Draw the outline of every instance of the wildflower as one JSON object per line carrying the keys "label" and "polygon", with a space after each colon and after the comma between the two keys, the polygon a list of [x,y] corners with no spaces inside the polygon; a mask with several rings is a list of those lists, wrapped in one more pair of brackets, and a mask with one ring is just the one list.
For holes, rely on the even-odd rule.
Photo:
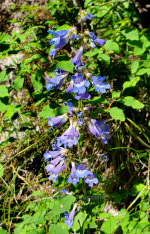
{"label": "wildflower", "polygon": [[72,91],[70,92],[74,92],[80,94],[81,94],[85,93],[86,89],[86,87],[89,87],[90,86],[90,82],[87,81],[83,79],[83,77],[81,73],[76,73],[76,74],[72,76],[73,83],[71,83],[71,86],[69,92]]}
{"label": "wildflower", "polygon": [[63,74],[62,75],[58,75],[54,78],[49,79],[47,78],[45,79],[49,82],[46,84],[46,88],[48,91],[52,89],[53,87],[58,88],[58,87],[60,84],[65,78],[68,74],[68,72],[63,72]]}
{"label": "wildflower", "polygon": [[96,17],[93,15],[85,12],[86,14],[83,18],[84,22],[85,21],[88,19],[88,20],[92,20]]}
{"label": "wildflower", "polygon": [[75,64],[73,65],[76,66],[80,61],[81,57],[83,53],[83,47],[81,46],[73,59],[71,59],[71,63]]}
{"label": "wildflower", "polygon": [[93,184],[98,184],[98,180],[95,175],[94,175],[90,169],[88,171],[89,173],[85,179],[85,182],[91,187],[93,187]]}
{"label": "wildflower", "polygon": [[108,158],[107,159],[107,155],[103,154],[98,154],[97,156],[102,158],[104,162],[106,162]]}
{"label": "wildflower", "polygon": [[48,178],[49,180],[53,180],[54,182],[55,183],[57,179],[60,172],[65,169],[64,160],[62,161],[55,167],[54,165],[50,164],[49,164],[45,167],[48,173],[49,171],[51,173],[49,177]]}
{"label": "wildflower", "polygon": [[53,127],[57,127],[55,128],[59,127],[68,120],[69,116],[68,118],[68,113],[65,113],[65,114],[52,118],[48,118],[48,125],[50,125],[51,126],[49,130],[53,129],[51,128]]}
{"label": "wildflower", "polygon": [[73,183],[71,184],[76,185],[80,180],[80,179],[77,175],[76,177],[76,172],[75,163],[74,162],[70,163],[72,164],[72,168],[70,176],[69,175],[67,182],[69,183]]}
{"label": "wildflower", "polygon": [[53,57],[54,59],[57,50],[62,49],[71,37],[73,33],[74,34],[76,30],[75,27],[73,27],[68,30],[62,30],[54,32],[55,31],[47,31],[53,35],[55,36],[49,41],[50,45],[56,46],[49,52],[49,55]]}
{"label": "wildflower", "polygon": [[76,66],[76,68],[75,66],[76,71],[80,72],[85,66],[85,63],[81,62],[79,62]]}
{"label": "wildflower", "polygon": [[106,125],[105,122],[101,122],[97,120],[93,119],[92,119],[88,122],[89,128],[90,133],[91,133],[97,138],[99,136],[100,136],[102,143],[102,144],[106,144],[109,142],[106,140],[110,139],[109,132],[110,134],[110,127],[107,123]]}
{"label": "wildflower", "polygon": [[56,68],[56,70],[54,72],[56,76],[59,76],[63,74],[65,72],[61,69],[63,68],[58,68],[60,67]]}
{"label": "wildflower", "polygon": [[77,208],[77,203],[75,203],[73,208],[70,213],[71,214],[66,213],[64,209],[62,204],[61,203],[61,208],[62,208],[66,219],[65,222],[65,224],[69,227],[67,228],[71,228],[73,224],[73,220],[76,208]]}
{"label": "wildflower", "polygon": [[106,93],[106,89],[110,89],[110,84],[108,84],[102,81],[106,80],[105,79],[105,75],[104,77],[98,76],[99,77],[93,76],[91,78],[93,83],[95,87],[95,89],[97,92]]}
{"label": "wildflower", "polygon": [[77,100],[82,99],[90,99],[91,95],[86,92],[82,94],[77,93],[75,96],[76,101]]}
{"label": "wildflower", "polygon": [[59,147],[59,150],[55,151],[53,151],[45,150],[48,152],[44,153],[43,157],[44,155],[45,161],[46,162],[50,161],[49,160],[49,159],[54,158],[58,157],[56,156],[65,155],[68,151],[69,150]]}
{"label": "wildflower", "polygon": [[101,39],[97,37],[96,36],[93,32],[88,32],[87,30],[86,34],[88,34],[91,38],[90,43],[91,41],[91,46],[94,48],[96,48],[96,45],[102,46],[107,42],[103,39]]}
{"label": "wildflower", "polygon": [[86,168],[86,166],[84,162],[83,164],[79,165],[77,165],[77,169],[75,173],[76,176],[80,178],[83,178],[87,176],[88,174],[89,176],[89,172]]}
{"label": "wildflower", "polygon": [[73,194],[65,189],[63,189],[59,192],[62,194],[66,194],[71,195]]}
{"label": "wildflower", "polygon": [[78,144],[78,140],[77,140],[79,137],[79,131],[76,120],[74,123],[71,119],[70,121],[70,125],[68,129],[63,133],[63,135],[57,138],[57,145],[59,146],[63,144],[65,147],[66,149],[67,145],[69,147],[73,147],[71,146],[76,145]]}

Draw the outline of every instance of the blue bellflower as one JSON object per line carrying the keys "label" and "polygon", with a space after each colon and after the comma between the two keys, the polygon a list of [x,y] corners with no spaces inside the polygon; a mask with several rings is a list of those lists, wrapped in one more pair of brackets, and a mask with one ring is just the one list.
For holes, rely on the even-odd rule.
{"label": "blue bellflower", "polygon": [[71,59],[71,63],[75,64],[74,65],[75,67],[78,63],[79,64],[81,58],[83,53],[83,47],[81,46],[73,59]]}
{"label": "blue bellflower", "polygon": [[105,75],[104,77],[98,76],[99,77],[93,76],[91,78],[94,85],[96,91],[101,93],[103,93],[101,94],[106,93],[106,89],[110,89],[110,84],[108,84],[102,81],[106,80],[105,79]]}
{"label": "blue bellflower", "polygon": [[49,82],[46,84],[46,88],[48,91],[52,89],[53,87],[58,88],[62,81],[68,76],[68,72],[63,72],[63,74],[62,75],[58,75],[54,78],[49,79],[47,78],[45,79]]}
{"label": "blue bellflower", "polygon": [[86,34],[88,34],[91,38],[90,43],[91,41],[91,46],[94,48],[96,48],[96,45],[101,46],[102,46],[107,42],[103,39],[101,39],[97,37],[96,36],[93,32],[88,32],[87,30]]}
{"label": "blue bellflower", "polygon": [[70,176],[69,175],[67,182],[69,183],[73,183],[71,184],[76,185],[80,180],[80,179],[77,175],[76,177],[76,172],[75,163],[74,162],[70,163],[72,164],[72,168]]}
{"label": "blue bellflower", "polygon": [[88,20],[92,20],[96,17],[93,15],[85,12],[86,14],[83,18],[84,21]]}
{"label": "blue bellflower", "polygon": [[48,152],[44,153],[43,157],[44,155],[45,161],[46,162],[50,161],[48,160],[54,158],[55,158],[62,155],[66,155],[68,153],[68,149],[67,149],[60,147],[59,146],[58,150],[51,151],[47,150],[46,151]]}
{"label": "blue bellflower", "polygon": [[77,169],[75,173],[76,176],[80,178],[83,178],[89,175],[89,172],[86,168],[86,166],[84,162],[83,164],[79,165],[77,165]]}
{"label": "blue bellflower", "polygon": [[68,113],[65,113],[65,114],[52,118],[48,118],[48,125],[50,125],[51,126],[49,130],[53,129],[51,128],[54,127],[56,128],[59,127],[68,120],[69,116],[68,117]]}
{"label": "blue bellflower", "polygon": [[54,46],[49,53],[49,55],[53,57],[54,59],[56,52],[57,50],[58,52],[58,50],[63,48],[74,33],[76,31],[75,27],[73,27],[68,30],[62,30],[54,32],[55,31],[47,31],[54,36],[49,42],[51,46],[52,45]]}
{"label": "blue bellflower", "polygon": [[66,210],[63,209],[63,205],[61,205],[61,209],[62,208],[66,219],[65,222],[65,223],[68,227],[70,229],[71,228],[73,224],[73,220],[76,208],[77,208],[77,204],[75,203],[73,208],[69,214],[64,211]]}
{"label": "blue bellflower", "polygon": [[77,145],[78,143],[78,139],[80,135],[79,136],[79,131],[78,126],[76,120],[74,123],[70,118],[70,125],[68,129],[64,132],[62,136],[58,137],[57,138],[57,145],[60,146],[63,144],[66,149],[67,145],[68,147],[72,147],[73,145]]}
{"label": "blue bellflower", "polygon": [[90,133],[91,133],[97,138],[99,136],[100,136],[102,144],[106,144],[109,142],[106,140],[110,139],[110,134],[109,136],[110,131],[110,127],[107,123],[106,125],[105,122],[101,122],[97,120],[93,119],[89,119],[91,120],[88,123],[88,125]]}
{"label": "blue bellflower", "polygon": [[65,169],[64,160],[62,161],[55,167],[56,166],[52,164],[48,164],[45,168],[46,168],[47,172],[51,173],[49,177],[48,178],[49,180],[53,180],[54,182],[55,183],[58,177],[60,172]]}
{"label": "blue bellflower", "polygon": [[86,183],[91,187],[93,187],[93,184],[98,184],[98,180],[94,174],[93,174],[91,170],[88,170],[89,174],[89,176],[88,174],[86,178],[85,179],[85,183]]}

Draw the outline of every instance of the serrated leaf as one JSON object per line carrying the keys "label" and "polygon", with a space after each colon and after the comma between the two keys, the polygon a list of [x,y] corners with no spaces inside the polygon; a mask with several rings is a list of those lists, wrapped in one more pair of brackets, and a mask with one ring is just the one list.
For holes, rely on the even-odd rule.
{"label": "serrated leaf", "polygon": [[16,77],[16,78],[13,83],[12,86],[14,89],[19,90],[23,87],[24,82],[24,78],[22,78],[20,76]]}
{"label": "serrated leaf", "polygon": [[8,90],[6,86],[4,85],[0,85],[0,97],[3,97],[1,98],[8,96]]}
{"label": "serrated leaf", "polygon": [[126,89],[127,88],[136,86],[137,83],[140,79],[140,77],[136,77],[130,81],[127,81],[123,83],[123,89]]}
{"label": "serrated leaf", "polygon": [[109,112],[112,118],[116,120],[125,121],[125,116],[123,110],[117,107],[114,107],[110,109]]}
{"label": "serrated leaf", "polygon": [[130,29],[126,29],[120,32],[128,39],[131,40],[139,40],[139,34],[137,29],[136,28],[132,28]]}
{"label": "serrated leaf", "polygon": [[74,66],[73,63],[72,63],[69,61],[62,61],[58,63],[57,62],[56,68],[60,67],[61,68],[65,71],[67,71],[73,73]]}
{"label": "serrated leaf", "polygon": [[0,177],[2,177],[4,172],[4,169],[2,164],[0,164]]}
{"label": "serrated leaf", "polygon": [[131,66],[131,72],[132,74],[136,73],[139,67],[139,61],[134,61]]}
{"label": "serrated leaf", "polygon": [[105,45],[103,47],[105,50],[113,52],[117,52],[118,54],[119,50],[119,45],[115,42],[114,42],[111,40],[107,40]]}
{"label": "serrated leaf", "polygon": [[8,75],[6,70],[5,70],[1,72],[0,73],[0,82],[7,80],[9,77],[9,73]]}

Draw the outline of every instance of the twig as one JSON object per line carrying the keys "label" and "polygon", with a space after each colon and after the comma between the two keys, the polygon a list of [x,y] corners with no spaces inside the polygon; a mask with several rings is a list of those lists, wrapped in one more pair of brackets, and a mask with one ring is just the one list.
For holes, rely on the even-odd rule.
{"label": "twig", "polygon": [[27,184],[29,185],[28,181],[23,177],[19,175],[17,171],[15,169],[11,160],[11,166],[15,174],[23,181]]}

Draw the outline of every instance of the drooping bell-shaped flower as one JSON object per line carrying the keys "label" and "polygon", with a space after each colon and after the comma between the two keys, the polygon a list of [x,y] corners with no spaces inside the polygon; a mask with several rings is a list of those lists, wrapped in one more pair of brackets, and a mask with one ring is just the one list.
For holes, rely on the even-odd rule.
{"label": "drooping bell-shaped flower", "polygon": [[88,20],[92,20],[96,17],[94,15],[87,13],[86,14],[83,18],[84,21]]}
{"label": "drooping bell-shaped flower", "polygon": [[48,91],[52,89],[53,87],[57,88],[64,79],[68,76],[68,72],[63,72],[63,74],[62,75],[58,75],[54,78],[48,79],[47,77],[46,79],[48,83],[46,84],[46,88]]}
{"label": "drooping bell-shaped flower", "polygon": [[75,64],[73,65],[75,66],[80,63],[80,60],[82,56],[83,52],[83,47],[81,46],[77,52],[74,58],[72,60],[71,58],[71,63]]}
{"label": "drooping bell-shaped flower", "polygon": [[90,133],[91,133],[97,138],[99,136],[100,136],[102,143],[102,144],[106,144],[109,142],[106,140],[110,139],[110,127],[107,123],[106,125],[105,122],[101,122],[97,120],[93,119],[89,119],[91,120],[88,123],[88,125]]}
{"label": "drooping bell-shaped flower", "polygon": [[68,120],[69,116],[68,117],[68,113],[65,113],[65,114],[52,118],[48,118],[48,125],[50,125],[50,129],[51,131],[52,127],[56,127],[55,128],[59,127]]}
{"label": "drooping bell-shaped flower", "polygon": [[59,67],[57,68],[56,69],[54,72],[55,75],[58,76],[62,75],[64,72],[62,68]]}
{"label": "drooping bell-shaped flower", "polygon": [[90,99],[91,97],[91,95],[86,92],[82,94],[80,93],[81,94],[77,93],[75,96],[76,101],[77,100],[82,99]]}
{"label": "drooping bell-shaped flower", "polygon": [[51,56],[54,58],[57,50],[62,49],[66,44],[73,34],[76,33],[76,29],[77,28],[73,27],[67,30],[62,30],[54,32],[55,31],[47,31],[53,35],[55,36],[49,41],[50,45],[56,46],[53,48],[52,49],[49,54]]}
{"label": "drooping bell-shaped flower", "polygon": [[75,163],[74,162],[70,163],[72,164],[72,167],[70,177],[69,175],[67,182],[69,183],[73,183],[71,184],[76,185],[80,180],[80,179],[77,175],[76,177],[76,172]]}
{"label": "drooping bell-shaped flower", "polygon": [[73,224],[73,220],[76,208],[77,208],[77,203],[75,203],[73,207],[73,208],[69,214],[65,212],[65,211],[62,204],[61,207],[63,210],[65,217],[66,218],[65,223],[68,227],[69,228],[71,228]]}
{"label": "drooping bell-shaped flower", "polygon": [[79,62],[76,66],[76,68],[75,66],[76,71],[80,72],[85,66],[85,63],[81,62]]}
{"label": "drooping bell-shaped flower", "polygon": [[60,162],[56,167],[52,164],[49,164],[45,167],[48,173],[49,171],[51,173],[49,177],[48,178],[49,180],[53,180],[54,182],[55,183],[57,179],[60,172],[65,169],[65,167],[64,160]]}
{"label": "drooping bell-shaped flower", "polygon": [[57,140],[57,145],[59,146],[64,145],[66,149],[66,147],[72,147],[73,145],[77,145],[78,143],[78,139],[80,135],[79,136],[79,131],[77,123],[77,121],[72,122],[74,121],[71,118],[70,120],[70,125],[68,129],[61,135],[63,136],[58,137]]}
{"label": "drooping bell-shaped flower", "polygon": [[102,93],[106,93],[106,89],[110,89],[110,84],[104,83],[106,82],[102,82],[105,80],[105,76],[103,77],[100,76],[96,77],[97,76],[92,76],[91,78],[94,85],[96,91]]}
{"label": "drooping bell-shaped flower", "polygon": [[98,184],[98,180],[91,170],[89,168],[88,171],[89,173],[85,179],[85,182],[91,187],[93,187],[93,184]]}
{"label": "drooping bell-shaped flower", "polygon": [[51,151],[47,150],[46,154],[45,152],[43,156],[44,156],[45,160],[46,163],[47,161],[48,163],[49,159],[55,158],[62,155],[64,156],[68,153],[68,149],[67,149],[60,147],[59,146],[58,150]]}
{"label": "drooping bell-shaped flower", "polygon": [[85,176],[89,175],[89,172],[86,168],[86,166],[84,162],[83,164],[79,165],[77,165],[77,168],[75,174],[77,177],[82,178],[87,177]]}
{"label": "drooping bell-shaped flower", "polygon": [[91,46],[94,48],[96,48],[96,45],[101,46],[102,46],[107,42],[103,39],[101,39],[97,37],[96,36],[93,32],[86,31],[85,33],[91,37],[90,43],[91,41]]}

